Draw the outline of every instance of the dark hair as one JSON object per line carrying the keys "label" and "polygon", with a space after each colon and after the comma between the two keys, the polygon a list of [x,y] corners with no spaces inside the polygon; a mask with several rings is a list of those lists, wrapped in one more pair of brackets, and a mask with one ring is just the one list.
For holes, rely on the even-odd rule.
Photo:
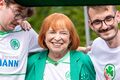
{"label": "dark hair", "polygon": [[4,0],[7,6],[9,6],[11,4],[18,4],[14,1],[16,0]]}
{"label": "dark hair", "polygon": [[[24,17],[31,17],[34,13],[34,9],[31,7],[26,7],[19,4],[17,5],[20,5],[21,9],[21,11],[22,9],[24,13],[22,13],[26,16]],[[8,8],[10,4],[18,4],[14,1],[16,0],[4,0],[6,4],[7,7],[8,5]]]}
{"label": "dark hair", "polygon": [[26,10],[27,14],[26,12],[27,17],[31,17],[34,13],[34,9],[31,7],[27,7],[27,12]]}

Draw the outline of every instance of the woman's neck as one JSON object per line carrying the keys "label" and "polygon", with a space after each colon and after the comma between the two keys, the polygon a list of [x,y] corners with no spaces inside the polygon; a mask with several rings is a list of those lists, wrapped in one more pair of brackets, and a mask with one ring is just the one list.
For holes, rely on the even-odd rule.
{"label": "woman's neck", "polygon": [[48,57],[55,61],[57,61],[61,59],[61,58],[65,56],[68,51],[67,49],[66,52],[65,50],[63,54],[62,52],[64,51],[60,52],[49,52],[48,56],[50,56]]}

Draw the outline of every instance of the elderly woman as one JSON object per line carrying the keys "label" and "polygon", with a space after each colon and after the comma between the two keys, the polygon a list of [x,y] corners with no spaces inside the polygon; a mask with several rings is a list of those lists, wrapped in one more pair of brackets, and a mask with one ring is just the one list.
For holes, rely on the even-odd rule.
{"label": "elderly woman", "polygon": [[55,13],[50,15],[43,21],[43,22],[40,33],[39,34],[39,39],[38,41],[40,46],[45,49],[47,49],[42,52],[39,52],[35,54],[32,54],[29,56],[28,65],[26,77],[26,80],[95,80],[95,74],[96,74],[92,63],[88,55],[87,55],[82,52],[76,51],[79,45],[79,38],[74,26],[74,25],[70,19],[66,16],[63,14],[59,13]]}

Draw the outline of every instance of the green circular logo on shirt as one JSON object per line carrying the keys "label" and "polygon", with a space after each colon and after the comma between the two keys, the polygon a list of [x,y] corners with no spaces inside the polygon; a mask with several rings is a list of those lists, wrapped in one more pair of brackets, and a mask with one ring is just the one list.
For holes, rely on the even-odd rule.
{"label": "green circular logo on shirt", "polygon": [[116,74],[115,70],[115,66],[112,64],[107,64],[104,69],[106,73],[109,77],[110,78],[113,80],[115,76],[115,72]]}
{"label": "green circular logo on shirt", "polygon": [[65,74],[66,80],[70,80],[70,71],[67,71]]}
{"label": "green circular logo on shirt", "polygon": [[10,42],[10,44],[12,48],[12,49],[16,50],[19,49],[20,45],[20,42],[16,39],[12,39]]}

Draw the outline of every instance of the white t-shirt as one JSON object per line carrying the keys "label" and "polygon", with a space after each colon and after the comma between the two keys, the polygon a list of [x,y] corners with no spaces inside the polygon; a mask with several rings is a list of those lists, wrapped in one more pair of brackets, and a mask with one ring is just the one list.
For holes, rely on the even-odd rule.
{"label": "white t-shirt", "polygon": [[52,59],[48,58],[46,61],[45,69],[44,73],[43,80],[71,80],[70,75],[70,53],[68,52],[64,57],[57,61],[53,61]]}
{"label": "white t-shirt", "polygon": [[116,48],[109,48],[104,40],[100,38],[96,38],[98,39],[95,39],[92,45],[92,49],[89,53],[90,58],[91,58],[95,68],[96,72],[96,80],[105,80],[104,71],[105,69],[105,71],[112,79],[113,80],[120,80],[120,46]]}
{"label": "white t-shirt", "polygon": [[12,32],[4,32],[0,31],[0,80],[25,80],[25,75],[26,71],[27,61],[28,53],[36,51],[38,51],[43,50],[39,47],[38,42],[38,36],[36,32],[32,29],[29,31],[25,31],[21,30],[20,26],[16,26],[18,27]]}

